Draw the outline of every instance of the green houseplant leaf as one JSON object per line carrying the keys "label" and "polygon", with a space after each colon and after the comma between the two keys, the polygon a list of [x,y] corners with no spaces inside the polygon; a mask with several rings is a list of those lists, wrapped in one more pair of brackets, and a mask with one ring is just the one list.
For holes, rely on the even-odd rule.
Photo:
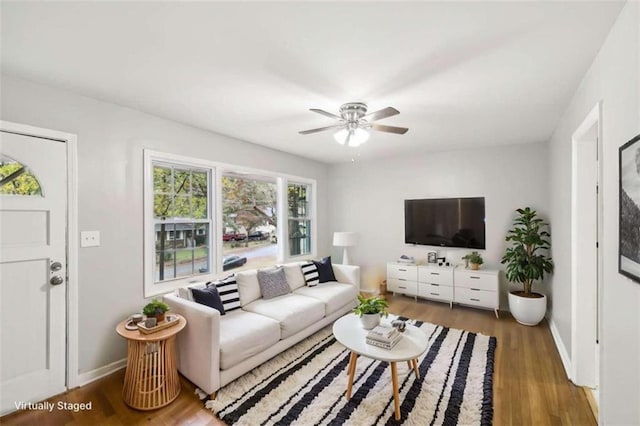
{"label": "green houseplant leaf", "polygon": [[365,314],[379,314],[386,317],[388,314],[387,310],[388,304],[387,300],[376,297],[365,298],[359,295],[357,296],[359,304],[354,310],[354,313],[361,317]]}
{"label": "green houseplant leaf", "polygon": [[158,300],[158,299],[154,299],[143,308],[143,313],[147,316],[153,316],[162,314],[170,310],[169,306],[165,303]]}
{"label": "green houseplant leaf", "polygon": [[505,241],[510,242],[512,246],[507,248],[500,263],[506,264],[505,274],[509,282],[523,284],[524,297],[531,297],[532,286],[535,281],[542,280],[546,274],[553,273],[554,265],[552,260],[547,254],[550,248],[550,234],[548,230],[548,223],[539,218],[536,211],[528,207],[522,209],[516,209],[517,215],[513,222],[513,228],[508,231]]}

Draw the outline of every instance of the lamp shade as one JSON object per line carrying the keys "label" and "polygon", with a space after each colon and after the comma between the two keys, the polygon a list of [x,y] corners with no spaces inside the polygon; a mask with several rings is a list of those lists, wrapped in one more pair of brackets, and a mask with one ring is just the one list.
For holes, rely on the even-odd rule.
{"label": "lamp shade", "polygon": [[357,234],[354,232],[334,232],[333,239],[333,246],[346,247],[355,246],[357,243]]}

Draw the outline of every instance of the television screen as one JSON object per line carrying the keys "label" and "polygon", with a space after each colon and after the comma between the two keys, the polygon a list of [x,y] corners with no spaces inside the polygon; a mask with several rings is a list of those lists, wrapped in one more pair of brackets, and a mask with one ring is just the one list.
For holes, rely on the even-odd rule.
{"label": "television screen", "polygon": [[422,199],[414,200],[405,200],[405,243],[412,244],[480,249],[485,249],[485,206],[484,197],[469,198]]}

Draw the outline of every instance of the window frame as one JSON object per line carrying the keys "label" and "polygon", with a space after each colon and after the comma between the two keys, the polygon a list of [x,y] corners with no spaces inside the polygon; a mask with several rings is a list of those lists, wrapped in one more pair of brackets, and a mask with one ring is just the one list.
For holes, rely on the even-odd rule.
{"label": "window frame", "polygon": [[[144,298],[160,295],[190,284],[208,281],[228,275],[233,271],[223,271],[222,256],[222,177],[226,174],[242,174],[263,176],[275,179],[277,187],[277,262],[282,263],[311,259],[317,256],[317,180],[271,171],[246,167],[152,150],[144,148],[143,216],[144,256],[143,260],[144,276]],[[209,257],[210,270],[208,274],[198,274],[185,277],[170,279],[157,283],[155,281],[155,235],[153,163],[164,163],[179,167],[189,167],[207,170],[209,175],[208,196],[208,219],[210,224],[209,241]],[[311,196],[309,212],[309,219],[311,227],[311,253],[289,256],[287,190],[289,183],[310,185]]]}
{"label": "window frame", "polygon": [[[308,258],[311,254],[316,252],[316,239],[317,235],[316,231],[315,210],[315,186],[312,184],[301,179],[288,179],[284,186],[285,197],[287,204],[285,207],[286,215],[285,219],[287,228],[286,240],[288,245],[286,253],[288,259],[292,260]],[[311,228],[311,232],[309,236],[311,240],[310,248],[310,252],[293,255],[291,253],[289,243],[289,230],[288,228],[290,220],[299,222],[302,221],[308,221]],[[309,189],[307,190],[310,194],[311,201],[307,199],[307,205],[305,209],[306,215],[299,217],[293,217],[289,215],[288,202],[288,189],[290,185],[305,186],[309,186]]]}

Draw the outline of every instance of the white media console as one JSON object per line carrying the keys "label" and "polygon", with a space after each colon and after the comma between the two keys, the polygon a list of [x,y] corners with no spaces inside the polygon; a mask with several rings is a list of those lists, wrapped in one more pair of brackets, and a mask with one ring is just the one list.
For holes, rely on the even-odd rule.
{"label": "white media console", "polygon": [[473,270],[456,267],[442,267],[434,265],[425,265],[405,264],[391,261],[387,266],[387,290],[414,297],[417,302],[417,297],[450,303],[450,308],[455,303],[477,307],[492,309],[498,319],[499,301],[499,271],[486,269]]}

